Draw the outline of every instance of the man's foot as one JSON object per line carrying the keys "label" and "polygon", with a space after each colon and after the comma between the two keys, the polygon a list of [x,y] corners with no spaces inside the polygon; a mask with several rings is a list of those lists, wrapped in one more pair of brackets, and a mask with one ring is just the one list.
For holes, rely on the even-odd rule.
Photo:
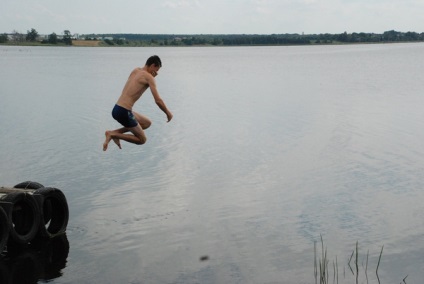
{"label": "man's foot", "polygon": [[112,138],[110,132],[111,131],[106,131],[105,134],[105,142],[103,144],[103,151],[106,151],[108,147],[108,145],[110,141]]}
{"label": "man's foot", "polygon": [[120,149],[122,149],[120,144],[120,140],[117,138],[112,138],[112,139],[114,142],[119,148]]}

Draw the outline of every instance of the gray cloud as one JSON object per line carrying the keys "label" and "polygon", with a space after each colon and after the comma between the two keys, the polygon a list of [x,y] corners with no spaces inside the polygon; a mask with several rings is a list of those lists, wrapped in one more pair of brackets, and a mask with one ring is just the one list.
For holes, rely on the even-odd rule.
{"label": "gray cloud", "polygon": [[46,0],[31,2],[20,0],[3,0],[0,9],[0,32],[9,32],[16,30],[24,32],[34,27],[40,33],[62,32],[65,28],[76,33],[182,33],[210,33],[214,34],[247,33],[269,34],[274,33],[340,33],[345,31],[352,32],[380,32],[391,30],[424,32],[424,28],[421,13],[424,9],[424,2],[416,0],[289,0],[168,0],[146,1],[126,0],[122,1],[76,0],[71,3],[62,1]]}

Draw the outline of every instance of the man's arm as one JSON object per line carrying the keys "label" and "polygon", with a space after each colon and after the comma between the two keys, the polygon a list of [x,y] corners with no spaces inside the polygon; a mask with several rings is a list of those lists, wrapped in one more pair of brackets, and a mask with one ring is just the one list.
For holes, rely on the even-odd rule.
{"label": "man's arm", "polygon": [[149,81],[149,86],[155,101],[155,102],[158,106],[167,116],[168,121],[167,122],[171,121],[171,120],[173,117],[172,113],[169,111],[164,102],[160,96],[158,90],[157,90],[155,81],[153,77],[154,76],[152,76]]}

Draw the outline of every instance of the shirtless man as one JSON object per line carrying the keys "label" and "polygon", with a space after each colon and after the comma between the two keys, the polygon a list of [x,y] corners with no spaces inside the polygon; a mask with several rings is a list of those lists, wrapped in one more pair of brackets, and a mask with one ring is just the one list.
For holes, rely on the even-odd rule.
{"label": "shirtless man", "polygon": [[[106,151],[111,140],[121,149],[120,140],[121,140],[140,145],[144,144],[147,138],[144,132],[151,124],[151,121],[146,117],[132,110],[135,103],[149,87],[156,103],[161,110],[166,114],[168,123],[172,119],[173,115],[168,109],[158,93],[154,77],[158,76],[158,72],[162,65],[159,57],[155,55],[149,58],[143,68],[137,68],[132,71],[116,104],[112,111],[113,118],[123,125],[123,127],[115,130],[107,130],[105,133],[106,138],[103,144],[103,150]],[[124,134],[127,132],[131,132],[133,134]]]}

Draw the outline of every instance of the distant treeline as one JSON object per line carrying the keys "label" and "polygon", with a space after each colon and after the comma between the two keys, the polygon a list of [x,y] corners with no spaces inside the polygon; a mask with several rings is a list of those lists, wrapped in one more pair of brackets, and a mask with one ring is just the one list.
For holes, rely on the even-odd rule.
{"label": "distant treeline", "polygon": [[55,33],[53,33],[47,36],[40,36],[36,30],[33,28],[27,31],[26,35],[19,32],[15,31],[9,34],[3,33],[5,34],[0,34],[0,44],[8,44],[6,43],[21,45],[30,44],[32,45],[41,43],[42,44],[59,44],[72,45],[72,40],[73,38],[69,30],[65,30],[63,35],[59,36]]}
{"label": "distant treeline", "polygon": [[267,35],[251,34],[143,34],[100,34],[72,35],[69,30],[65,30],[63,35],[57,35],[53,33],[49,35],[40,36],[35,29],[27,30],[27,35],[14,31],[9,34],[0,34],[0,44],[61,44],[72,45],[72,40],[101,40],[101,45],[118,46],[244,46],[267,45],[300,45],[323,44],[365,43],[406,42],[413,42],[424,41],[424,33],[409,32],[387,31],[381,34],[375,33],[349,33],[345,32],[340,34],[271,34]]}
{"label": "distant treeline", "polygon": [[210,45],[220,46],[251,45],[298,45],[321,44],[354,43],[371,43],[394,42],[405,42],[424,41],[424,33],[408,32],[400,32],[392,30],[381,34],[373,33],[349,33],[345,32],[340,34],[274,34],[266,35],[244,34],[231,34],[227,35],[211,34],[198,34],[194,35],[186,34],[180,34],[176,35],[172,34],[98,34],[82,35],[86,39],[103,39],[108,45],[144,45],[179,46],[187,46]]}

